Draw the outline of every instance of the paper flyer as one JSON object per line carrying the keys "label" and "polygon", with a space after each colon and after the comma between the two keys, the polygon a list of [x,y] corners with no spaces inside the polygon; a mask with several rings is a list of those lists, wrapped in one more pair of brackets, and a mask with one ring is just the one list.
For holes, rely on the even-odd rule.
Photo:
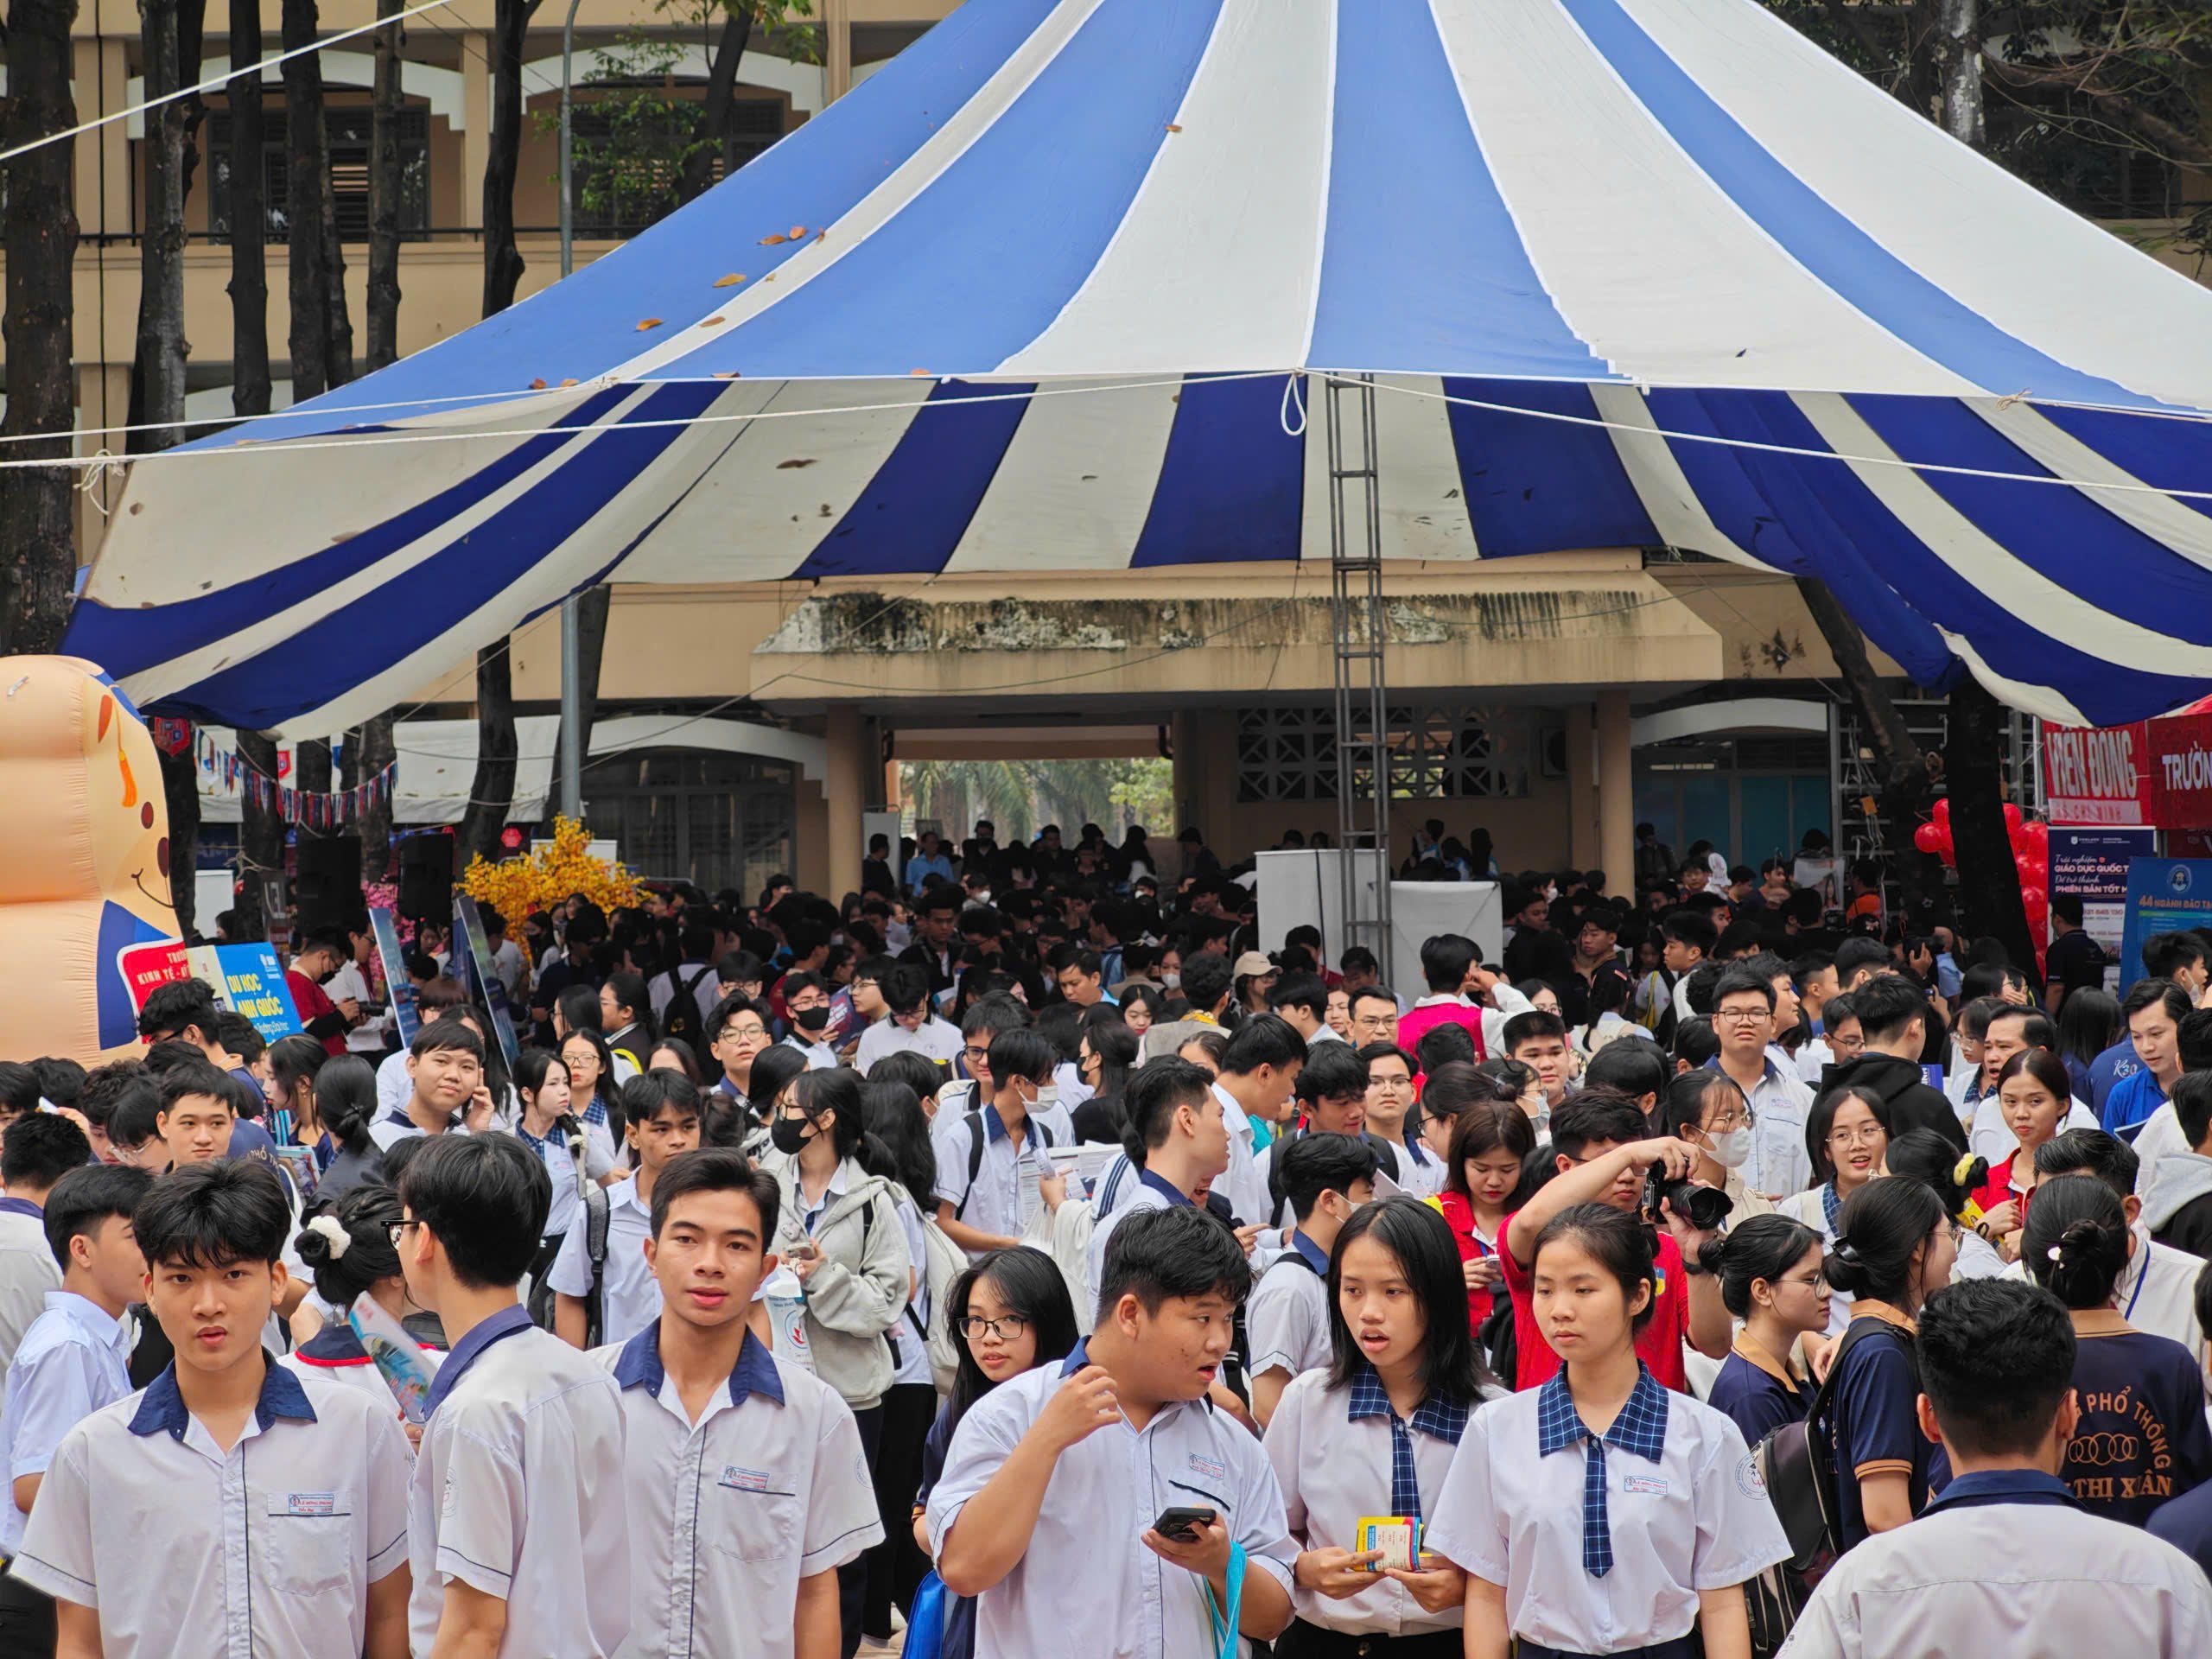
{"label": "paper flyer", "polygon": [[365,1294],[355,1299],[347,1312],[347,1321],[370,1356],[408,1421],[418,1425],[425,1421],[432,1370],[423,1359],[421,1346],[397,1319]]}

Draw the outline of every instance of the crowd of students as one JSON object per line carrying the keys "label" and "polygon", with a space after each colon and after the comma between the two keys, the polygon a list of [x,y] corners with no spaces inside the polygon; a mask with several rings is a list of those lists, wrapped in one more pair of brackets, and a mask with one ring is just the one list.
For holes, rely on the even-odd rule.
{"label": "crowd of students", "polygon": [[1163,885],[1142,842],[999,845],[983,824],[958,850],[931,845],[837,906],[772,881],[756,904],[679,892],[608,917],[578,899],[493,942],[519,1034],[469,999],[426,925],[408,954],[423,1024],[392,1047],[358,927],[314,932],[293,973],[329,982],[304,1034],[269,1045],[192,980],[156,988],[143,1007],[143,1060],[0,1062],[0,1654],[761,1656],[1334,1655],[1910,1655],[2104,1629],[2172,1654],[2212,1642],[2212,945],[2168,935],[2123,1000],[2084,980],[2041,1007],[1996,947],[1897,938],[1804,901],[1785,871],[1647,870],[1631,902],[1594,871],[1515,878],[1501,962],[1456,934],[1422,943],[1420,986],[1389,987],[1363,949],[1325,962],[1311,929],[1263,940],[1249,891],[1186,836],[1182,879]]}

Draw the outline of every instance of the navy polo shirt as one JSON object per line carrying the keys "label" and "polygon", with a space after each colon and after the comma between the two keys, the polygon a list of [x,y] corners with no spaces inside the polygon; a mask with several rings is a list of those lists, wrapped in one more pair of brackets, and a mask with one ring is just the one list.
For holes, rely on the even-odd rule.
{"label": "navy polo shirt", "polygon": [[[1919,1514],[1934,1485],[1948,1478],[1948,1464],[1935,1476],[1942,1451],[1921,1432],[1914,1408],[1919,1389],[1908,1333],[1881,1319],[1878,1332],[1858,1341],[1839,1364],[1829,1408],[1831,1441],[1835,1449],[1843,1548],[1847,1549],[1870,1535],[1861,1501],[1860,1479],[1885,1473],[1906,1475],[1910,1512]],[[1863,1313],[1852,1322],[1856,1329],[1876,1317]]]}
{"label": "navy polo shirt", "polygon": [[2082,1407],[2080,1419],[2060,1473],[2083,1510],[2130,1524],[2145,1526],[2161,1506],[2212,1478],[2212,1429],[2208,1429],[2201,1373],[2191,1351],[2169,1338],[2129,1329],[2119,1314],[2107,1311],[2098,1314],[2076,1313],[2078,1346],[2072,1379]]}
{"label": "navy polo shirt", "polygon": [[1769,1433],[1784,1424],[1804,1420],[1810,1404],[1809,1395],[1787,1382],[1738,1349],[1723,1362],[1707,1402],[1734,1421],[1748,1446],[1756,1447]]}

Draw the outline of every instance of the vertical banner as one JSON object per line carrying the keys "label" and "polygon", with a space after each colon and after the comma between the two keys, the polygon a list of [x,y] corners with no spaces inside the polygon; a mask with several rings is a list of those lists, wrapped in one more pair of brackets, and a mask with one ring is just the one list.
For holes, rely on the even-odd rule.
{"label": "vertical banner", "polygon": [[2083,930],[2102,948],[2107,957],[2106,988],[2114,990],[2120,982],[2120,964],[2128,904],[2128,873],[2133,860],[2151,858],[2156,852],[2156,831],[2146,828],[2075,830],[2051,828],[2047,844],[2049,893],[2053,899],[2069,893],[2082,899]]}
{"label": "vertical banner", "polygon": [[2131,985],[2143,976],[2142,949],[2145,939],[2159,933],[2203,927],[2212,923],[2212,861],[2136,858],[2129,865],[2120,984]]}
{"label": "vertical banner", "polygon": [[116,963],[130,994],[134,1012],[142,1012],[150,994],[162,984],[188,979],[193,972],[184,944],[173,939],[126,946],[118,952]]}
{"label": "vertical banner", "polygon": [[267,940],[281,958],[289,954],[291,942],[290,906],[287,880],[281,871],[263,871],[258,877],[262,909]]}
{"label": "vertical banner", "polygon": [[213,950],[219,976],[212,982],[224,1004],[249,1020],[267,1043],[303,1032],[276,951],[266,944],[247,944],[216,947]]}
{"label": "vertical banner", "polygon": [[486,938],[474,899],[457,893],[454,901],[454,922],[460,937],[450,954],[463,962],[474,997],[489,1011],[501,1050],[511,1070],[517,1062],[520,1051],[503,984],[493,971]]}
{"label": "vertical banner", "polygon": [[393,912],[388,908],[372,908],[369,914],[402,1048],[410,1046],[421,1025],[415,986],[405,967]]}

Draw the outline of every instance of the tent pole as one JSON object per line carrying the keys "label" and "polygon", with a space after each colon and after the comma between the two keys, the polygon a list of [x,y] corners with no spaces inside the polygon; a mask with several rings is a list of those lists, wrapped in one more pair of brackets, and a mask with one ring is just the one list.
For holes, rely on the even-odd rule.
{"label": "tent pole", "polygon": [[[1375,387],[1371,376],[1331,377],[1325,380],[1324,407],[1329,464],[1332,597],[1342,946],[1364,939],[1386,974],[1390,962],[1389,728],[1384,655],[1388,621],[1383,602]],[[1361,493],[1357,523],[1347,495],[1356,485]],[[1364,816],[1360,798],[1363,775],[1368,797]],[[1371,899],[1361,875],[1372,870]]]}
{"label": "tent pole", "polygon": [[[564,817],[582,818],[582,776],[581,597],[572,593],[562,601],[560,643],[560,730],[558,766],[561,780],[559,810]],[[563,25],[559,116],[559,236],[561,275],[566,278],[573,269],[572,144],[571,104],[573,35],[580,0],[570,0]]]}

